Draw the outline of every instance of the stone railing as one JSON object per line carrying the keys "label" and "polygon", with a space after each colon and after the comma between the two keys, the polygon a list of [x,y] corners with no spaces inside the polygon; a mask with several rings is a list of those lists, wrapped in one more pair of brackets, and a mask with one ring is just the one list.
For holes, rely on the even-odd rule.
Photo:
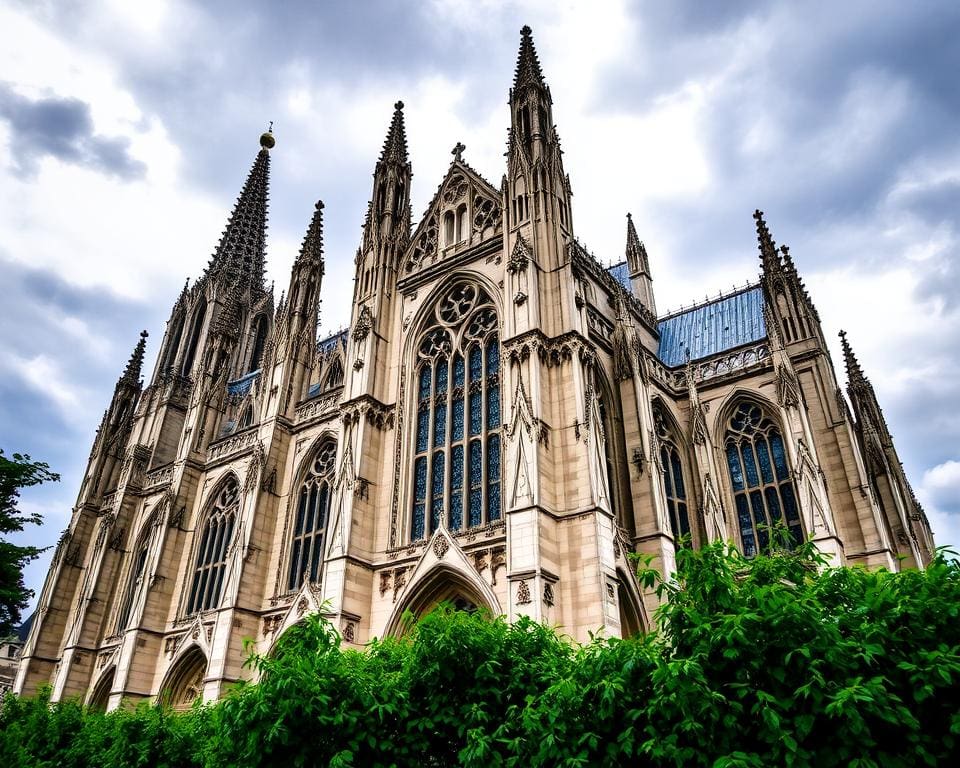
{"label": "stone railing", "polygon": [[145,475],[143,486],[144,489],[152,488],[168,484],[172,481],[174,473],[174,466],[171,464],[152,470]]}
{"label": "stone railing", "polygon": [[213,443],[209,446],[208,453],[208,460],[212,461],[236,453],[238,453],[250,447],[256,443],[258,435],[258,431],[256,427],[252,427],[247,430],[230,436]]}
{"label": "stone railing", "polygon": [[765,364],[770,358],[769,344],[765,341],[754,345],[740,348],[724,354],[697,362],[693,365],[694,379],[697,382],[709,381],[729,374],[742,372],[754,367]]}
{"label": "stone railing", "polygon": [[684,390],[686,386],[682,369],[669,369],[656,357],[649,355],[645,359],[651,378],[656,381],[669,390]]}
{"label": "stone railing", "polygon": [[332,393],[316,397],[298,405],[295,411],[295,422],[299,423],[321,415],[335,411],[341,399],[342,393],[341,389]]}

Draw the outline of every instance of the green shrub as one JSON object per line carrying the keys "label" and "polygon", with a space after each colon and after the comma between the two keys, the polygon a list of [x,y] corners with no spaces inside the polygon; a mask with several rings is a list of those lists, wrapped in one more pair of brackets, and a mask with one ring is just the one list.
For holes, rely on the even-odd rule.
{"label": "green shrub", "polygon": [[940,555],[927,570],[894,573],[853,568],[827,568],[809,543],[795,551],[747,559],[721,545],[679,551],[677,577],[667,582],[648,569],[640,577],[666,600],[657,615],[658,632],[624,641],[599,637],[582,647],[533,622],[496,619],[443,606],[415,623],[407,637],[373,642],[364,652],[342,649],[336,631],[320,617],[310,616],[286,633],[270,656],[251,656],[260,683],[240,685],[219,703],[179,715],[148,704],[101,715],[70,701],[50,704],[48,690],[29,700],[8,695],[0,708],[0,766],[204,766],[595,766],[903,766],[960,764],[960,564]]}

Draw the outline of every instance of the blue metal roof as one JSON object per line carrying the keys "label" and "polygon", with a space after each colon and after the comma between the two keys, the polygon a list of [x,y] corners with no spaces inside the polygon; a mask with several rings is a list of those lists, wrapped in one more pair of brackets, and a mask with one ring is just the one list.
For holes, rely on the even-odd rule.
{"label": "blue metal roof", "polygon": [[239,396],[245,395],[250,389],[253,383],[260,375],[261,371],[259,369],[248,373],[241,377],[233,381],[227,383],[227,390],[230,395]]}
{"label": "blue metal roof", "polygon": [[629,292],[632,292],[632,285],[629,274],[629,271],[626,260],[607,269],[608,273],[617,280],[620,285]]}
{"label": "blue metal roof", "polygon": [[705,358],[735,347],[765,338],[766,332],[763,311],[763,297],[761,286],[754,286],[739,292],[673,315],[659,321],[660,342],[657,356],[669,367],[686,364],[687,359],[694,360]]}

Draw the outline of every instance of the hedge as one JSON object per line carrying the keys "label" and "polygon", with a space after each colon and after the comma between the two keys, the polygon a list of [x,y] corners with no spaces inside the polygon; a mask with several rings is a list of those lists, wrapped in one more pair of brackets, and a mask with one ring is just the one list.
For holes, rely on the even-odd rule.
{"label": "hedge", "polygon": [[680,549],[676,577],[665,583],[654,571],[641,567],[640,578],[664,598],[654,633],[625,640],[597,636],[582,646],[529,619],[512,623],[443,606],[420,619],[406,637],[374,641],[364,651],[344,650],[334,629],[319,616],[311,616],[284,634],[271,657],[250,656],[260,682],[240,684],[220,702],[180,714],[146,704],[105,714],[87,710],[77,701],[50,702],[48,691],[30,699],[7,695],[0,708],[0,766],[97,766],[497,766],[877,766],[960,765],[960,564],[941,553],[923,572],[827,568],[810,543],[795,550],[747,559],[719,543],[698,551]]}

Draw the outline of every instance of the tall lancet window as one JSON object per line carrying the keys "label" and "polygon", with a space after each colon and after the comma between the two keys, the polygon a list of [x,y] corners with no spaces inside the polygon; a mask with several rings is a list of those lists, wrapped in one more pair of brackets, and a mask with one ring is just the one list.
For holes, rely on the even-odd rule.
{"label": "tall lancet window", "polygon": [[290,554],[287,587],[289,591],[296,591],[307,580],[314,583],[319,579],[325,539],[325,533],[331,502],[331,491],[335,466],[336,444],[331,440],[326,440],[320,446],[299,488]]}
{"label": "tall lancet window", "polygon": [[223,485],[216,495],[205,523],[197,552],[193,578],[189,596],[187,613],[190,614],[218,607],[225,573],[227,553],[233,534],[239,503],[239,488],[236,480],[232,475]]}
{"label": "tall lancet window", "polygon": [[501,518],[501,416],[498,317],[492,301],[479,287],[469,283],[458,283],[448,290],[436,306],[418,343],[415,374],[416,407],[414,457],[412,471],[412,507],[411,540],[428,538],[441,524],[453,531],[484,525]]}
{"label": "tall lancet window", "polygon": [[786,526],[793,544],[801,542],[803,535],[794,485],[791,477],[783,439],[779,428],[760,406],[752,402],[745,401],[738,404],[728,424],[725,448],[735,500],[741,540],[744,554],[749,557],[769,548],[770,541],[769,528],[779,523]]}
{"label": "tall lancet window", "polygon": [[139,591],[143,581],[148,553],[149,537],[143,537],[137,546],[128,576],[127,583],[117,620],[116,627],[116,633],[124,632],[130,621],[132,608],[135,598]]}
{"label": "tall lancet window", "polygon": [[659,445],[659,458],[662,471],[666,504],[672,532],[675,538],[691,534],[686,489],[683,473],[683,465],[680,449],[674,431],[669,425],[668,419],[660,405],[656,404],[653,409],[654,423]]}

